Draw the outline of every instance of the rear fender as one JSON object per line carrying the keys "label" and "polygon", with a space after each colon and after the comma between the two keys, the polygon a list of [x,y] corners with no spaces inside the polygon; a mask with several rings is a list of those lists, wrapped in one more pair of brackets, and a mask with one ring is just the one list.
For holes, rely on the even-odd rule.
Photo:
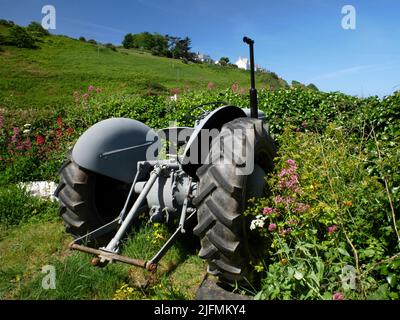
{"label": "rear fender", "polygon": [[[138,161],[151,160],[156,160],[160,144],[157,134],[150,128],[141,122],[132,119],[122,118],[110,118],[97,123],[84,132],[75,145],[72,152],[72,158],[80,167],[127,183],[132,183],[136,174]],[[147,150],[155,150],[154,154],[148,154]]]}

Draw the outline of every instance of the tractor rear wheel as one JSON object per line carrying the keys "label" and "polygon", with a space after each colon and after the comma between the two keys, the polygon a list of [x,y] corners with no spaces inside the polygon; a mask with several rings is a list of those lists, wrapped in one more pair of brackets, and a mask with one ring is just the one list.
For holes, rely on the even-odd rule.
{"label": "tractor rear wheel", "polygon": [[[75,238],[83,236],[116,218],[122,209],[129,190],[129,184],[80,168],[71,158],[70,154],[67,159],[59,170],[60,181],[55,193],[60,202],[59,212],[65,223],[67,232],[71,233]],[[98,243],[103,243],[111,238],[111,233],[94,239]]]}
{"label": "tractor rear wheel", "polygon": [[[250,220],[243,215],[248,199],[252,197],[259,197],[264,194],[265,184],[264,176],[273,168],[273,160],[277,151],[273,141],[265,129],[261,120],[249,118],[239,118],[223,125],[218,137],[213,140],[206,163],[196,171],[199,179],[198,195],[195,200],[198,210],[198,223],[194,230],[195,234],[200,237],[201,247],[199,256],[208,261],[208,272],[213,275],[218,276],[220,280],[230,282],[237,281],[241,282],[248,275],[251,260],[255,253],[253,244],[249,243],[247,231],[250,225]],[[238,174],[244,163],[251,161],[248,155],[236,152],[229,163],[219,163],[212,159],[217,153],[220,157],[227,156],[226,152],[233,152],[228,146],[234,147],[249,145],[254,151],[254,169],[252,173],[246,174]],[[217,142],[223,140],[223,151]],[[239,130],[246,130],[241,134],[233,134]]]}

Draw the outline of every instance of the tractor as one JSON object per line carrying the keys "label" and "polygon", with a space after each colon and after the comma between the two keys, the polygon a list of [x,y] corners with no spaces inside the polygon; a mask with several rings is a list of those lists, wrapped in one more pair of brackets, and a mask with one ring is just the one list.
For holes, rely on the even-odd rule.
{"label": "tractor", "polygon": [[[199,256],[208,262],[208,273],[216,276],[222,281],[230,283],[243,280],[249,272],[256,245],[249,238],[249,218],[243,214],[249,199],[265,195],[265,175],[272,170],[276,149],[274,142],[268,131],[264,113],[257,110],[257,93],[255,82],[253,40],[244,36],[243,41],[249,46],[251,83],[250,92],[250,108],[245,109],[230,105],[218,106],[211,111],[205,110],[192,128],[175,126],[155,131],[139,121],[126,118],[110,118],[94,124],[81,135],[59,171],[60,180],[54,195],[59,199],[61,216],[65,223],[67,231],[75,237],[69,248],[93,255],[92,265],[104,266],[112,262],[121,262],[155,271],[160,260],[182,234],[190,232],[200,239]],[[153,222],[172,224],[175,231],[155,255],[148,261],[121,255],[122,240],[132,229],[139,216],[145,214]],[[167,142],[168,152],[162,159],[159,155],[163,142]]]}

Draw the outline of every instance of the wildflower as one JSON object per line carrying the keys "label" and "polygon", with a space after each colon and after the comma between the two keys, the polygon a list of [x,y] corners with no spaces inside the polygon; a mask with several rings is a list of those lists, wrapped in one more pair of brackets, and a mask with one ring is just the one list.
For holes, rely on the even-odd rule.
{"label": "wildflower", "polygon": [[270,225],[269,223],[268,230],[268,231],[273,232],[275,229],[276,231],[277,225],[275,223],[271,223]]}
{"label": "wildflower", "polygon": [[263,228],[265,223],[264,219],[265,218],[260,215],[258,215],[257,214],[256,219],[255,219],[251,221],[250,230],[253,230],[257,228],[257,227],[259,228]]}
{"label": "wildflower", "polygon": [[294,160],[290,159],[289,159],[285,162],[288,164],[293,167],[296,167],[297,166]]}
{"label": "wildflower", "polygon": [[209,82],[207,86],[208,89],[210,90],[214,89],[215,85],[214,83],[210,82]]}
{"label": "wildflower", "polygon": [[88,88],[89,93],[90,92],[94,90],[94,86],[90,85]]}
{"label": "wildflower", "polygon": [[0,130],[4,125],[4,119],[2,115],[0,115]]}
{"label": "wildflower", "polygon": [[82,97],[85,101],[86,100],[89,98],[89,94],[87,93],[86,93],[82,95]]}
{"label": "wildflower", "polygon": [[29,150],[33,147],[32,146],[31,142],[29,138],[28,138],[24,141],[23,141],[22,145],[24,149]]}
{"label": "wildflower", "polygon": [[24,131],[23,129],[23,134],[28,134],[32,131],[29,129],[25,129]]}
{"label": "wildflower", "polygon": [[70,127],[66,129],[67,134],[72,134],[74,131],[74,129]]}
{"label": "wildflower", "polygon": [[73,93],[73,97],[77,98],[79,96],[79,92],[78,91],[74,91]]}
{"label": "wildflower", "polygon": [[265,207],[263,210],[263,214],[265,215],[269,215],[273,213],[275,211],[274,209],[269,207]]}
{"label": "wildflower", "polygon": [[349,207],[353,205],[352,201],[344,201],[344,203],[343,201],[344,205]]}
{"label": "wildflower", "polygon": [[287,228],[283,229],[280,233],[280,235],[284,236],[289,233],[292,232],[292,228]]}
{"label": "wildflower", "polygon": [[340,292],[335,292],[332,297],[333,300],[344,300],[344,295]]}
{"label": "wildflower", "polygon": [[59,128],[57,129],[56,129],[55,133],[56,131],[56,136],[59,137],[63,136],[62,135],[62,130]]}
{"label": "wildflower", "polygon": [[294,206],[293,211],[295,212],[302,213],[308,211],[310,209],[310,205],[302,203],[297,203],[295,208]]}
{"label": "wildflower", "polygon": [[16,134],[15,134],[11,137],[10,142],[10,143],[14,144],[19,141],[18,140],[18,139]]}
{"label": "wildflower", "polygon": [[58,116],[56,121],[59,127],[61,128],[63,124],[62,118],[59,116]]}
{"label": "wildflower", "polygon": [[245,88],[241,88],[240,90],[240,94],[242,94],[242,95],[246,93],[246,92]]}
{"label": "wildflower", "polygon": [[301,125],[302,127],[306,129],[308,126],[307,122],[303,121]]}
{"label": "wildflower", "polygon": [[102,89],[100,88],[96,88],[96,93],[98,93],[102,92]]}
{"label": "wildflower", "polygon": [[19,133],[19,129],[17,127],[13,127],[13,131],[14,135],[17,135]]}
{"label": "wildflower", "polygon": [[30,128],[31,126],[32,125],[28,123],[23,126],[26,128]]}
{"label": "wildflower", "polygon": [[39,135],[37,136],[36,137],[36,144],[39,145],[43,145],[45,142],[45,138],[43,136]]}
{"label": "wildflower", "polygon": [[237,83],[233,83],[235,84],[232,84],[231,89],[234,93],[238,92],[239,86]]}
{"label": "wildflower", "polygon": [[337,226],[335,224],[333,225],[328,227],[327,230],[328,234],[332,234],[333,233],[337,230]]}

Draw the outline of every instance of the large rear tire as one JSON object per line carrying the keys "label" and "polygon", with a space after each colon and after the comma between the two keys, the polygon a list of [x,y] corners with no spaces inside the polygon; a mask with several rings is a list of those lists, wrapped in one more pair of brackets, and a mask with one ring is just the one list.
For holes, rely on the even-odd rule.
{"label": "large rear tire", "polygon": [[[255,189],[264,189],[264,177],[273,167],[273,160],[276,153],[276,149],[273,140],[266,131],[261,120],[249,118],[239,118],[224,124],[217,139],[213,140],[207,160],[208,164],[205,164],[196,171],[199,178],[199,192],[195,200],[198,210],[198,223],[194,230],[195,234],[200,237],[201,247],[199,256],[208,261],[208,272],[219,277],[219,279],[226,282],[241,281],[248,275],[251,260],[255,253],[251,250],[247,233],[249,229],[250,221],[243,214],[248,199],[254,196],[261,196],[253,193]],[[218,163],[212,157],[216,154],[224,155],[231,148],[225,148],[221,151],[220,145],[216,141],[223,139],[223,146],[240,146],[247,144],[254,146],[254,154],[255,170],[251,174],[238,175],[238,171],[248,159],[248,155],[240,154],[236,152],[230,164]],[[235,130],[245,130],[246,134],[234,134]]]}
{"label": "large rear tire", "polygon": [[[60,181],[55,193],[60,202],[59,213],[65,223],[67,232],[71,233],[75,238],[83,236],[116,218],[122,209],[129,190],[129,184],[86,170],[80,167],[71,159],[71,154],[59,170]],[[111,234],[92,239],[97,243],[103,243],[111,238]]]}

